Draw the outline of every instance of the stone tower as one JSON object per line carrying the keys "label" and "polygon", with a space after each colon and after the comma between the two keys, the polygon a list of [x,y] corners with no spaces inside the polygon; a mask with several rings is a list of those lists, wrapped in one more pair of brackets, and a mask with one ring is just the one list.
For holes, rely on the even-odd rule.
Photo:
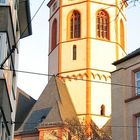
{"label": "stone tower", "polygon": [[74,105],[78,117],[83,119],[87,119],[91,118],[99,126],[97,127],[101,127],[109,120],[111,113],[111,81],[110,72],[116,69],[112,64],[112,63],[126,55],[126,42],[125,40],[126,36],[125,27],[126,21],[125,12],[125,8],[128,4],[123,0],[111,0],[107,1],[99,0],[49,0],[48,7],[50,8],[49,29],[49,42],[49,61],[48,65],[49,69],[49,74],[53,74],[58,75],[64,80],[66,84]]}

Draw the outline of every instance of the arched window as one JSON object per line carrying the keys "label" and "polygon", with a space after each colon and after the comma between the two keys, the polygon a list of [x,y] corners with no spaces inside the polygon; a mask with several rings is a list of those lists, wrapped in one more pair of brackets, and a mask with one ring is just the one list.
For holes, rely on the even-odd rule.
{"label": "arched window", "polygon": [[76,60],[77,56],[77,49],[76,45],[73,45],[73,60]]}
{"label": "arched window", "polygon": [[123,50],[125,50],[125,40],[124,29],[124,25],[122,19],[120,21],[120,44]]}
{"label": "arched window", "polygon": [[55,18],[52,25],[52,29],[51,42],[51,51],[56,47],[57,43],[57,20]]}
{"label": "arched window", "polygon": [[100,115],[101,114],[103,117],[105,114],[105,105],[101,105]]}
{"label": "arched window", "polygon": [[97,12],[96,23],[97,37],[103,39],[109,39],[109,15],[108,14],[105,10],[101,10]]}
{"label": "arched window", "polygon": [[79,38],[80,36],[80,13],[78,11],[74,10],[71,15],[70,18],[70,37],[71,39],[75,38]]}

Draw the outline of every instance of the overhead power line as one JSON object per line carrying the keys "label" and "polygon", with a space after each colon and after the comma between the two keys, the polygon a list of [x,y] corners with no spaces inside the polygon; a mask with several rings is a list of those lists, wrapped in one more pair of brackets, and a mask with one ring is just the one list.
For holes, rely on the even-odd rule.
{"label": "overhead power line", "polygon": [[[60,125],[71,126],[75,127],[73,126],[89,126],[89,124],[70,124],[66,122],[55,123],[55,122],[48,123],[34,122],[27,122],[23,124],[28,125],[36,125],[40,123],[41,123],[41,125],[47,126],[56,125]],[[121,128],[119,127],[124,128],[125,127],[129,128],[130,126],[130,128],[135,127],[140,127],[136,125],[106,125],[106,127],[112,127]],[[7,124],[22,124],[23,122],[10,121],[6,121]],[[4,122],[0,122],[1,123],[6,123]]]}
{"label": "overhead power line", "polygon": [[[2,62],[0,65],[0,68],[3,68],[3,66],[7,60],[8,58],[9,60],[9,58],[12,54],[12,52],[13,54],[16,48],[17,50],[17,45],[20,39],[20,37],[15,44],[16,45],[12,46],[12,48],[9,53],[6,57]],[[33,16],[30,21],[27,25],[24,30],[21,34],[21,36],[25,33],[28,27],[29,26],[30,26],[33,20],[34,19],[41,8],[46,0],[43,0],[39,7]]]}
{"label": "overhead power line", "polygon": [[[18,43],[20,39],[19,39],[13,47],[10,52],[1,64],[0,67],[0,69],[4,70],[13,71],[17,72],[30,74],[44,76],[55,76],[60,77],[59,75],[51,74],[41,73],[26,71],[18,70],[4,69],[3,66],[4,64],[14,51],[15,51],[17,43]],[[108,84],[120,86],[135,88],[140,88],[140,87],[138,87],[131,85],[122,84],[118,83],[106,82],[93,80],[81,79],[76,79],[76,80],[85,81],[97,83]],[[39,7],[32,18],[30,22],[26,27],[22,34],[23,35],[26,30],[33,20],[43,5],[46,0],[43,0]],[[119,9],[118,13],[113,21],[115,21],[117,18],[120,12],[120,11]],[[124,4],[124,3],[121,2],[120,5],[121,3],[121,10],[122,8]],[[111,8],[111,6],[104,8],[105,9]],[[68,77],[61,76],[61,78],[66,78]],[[75,78],[70,77],[70,79],[74,79],[75,80]]]}
{"label": "overhead power line", "polygon": [[[118,83],[107,82],[94,80],[91,80],[79,78],[70,77],[70,79],[72,79],[76,81],[82,81],[96,83],[105,84],[118,86],[132,88],[140,88],[139,86],[130,85],[126,84]],[[18,70],[14,70],[8,69],[0,68],[2,70],[13,71],[21,73],[29,74],[43,76],[47,76],[48,78],[48,76],[52,77],[53,75],[55,77],[67,79],[69,77],[63,76],[52,74],[40,73],[28,71]]]}
{"label": "overhead power line", "polygon": [[[3,61],[0,66],[0,68],[3,68],[3,66],[7,60],[8,58],[9,60],[9,58],[12,54],[12,52],[13,54],[16,48],[17,50],[17,45],[20,39],[19,38],[13,47],[12,45],[12,48],[7,56]],[[25,33],[28,27],[29,26],[30,26],[33,20],[43,5],[46,0],[43,0],[39,7],[31,19],[31,20],[27,25],[24,30],[21,34],[21,36]],[[118,14],[115,18],[115,19],[110,22],[112,22],[116,20],[120,12],[120,9],[118,13]],[[121,10],[124,4],[124,2],[120,2],[120,4],[122,4]],[[108,7],[104,9],[112,8],[111,7],[111,6]]]}

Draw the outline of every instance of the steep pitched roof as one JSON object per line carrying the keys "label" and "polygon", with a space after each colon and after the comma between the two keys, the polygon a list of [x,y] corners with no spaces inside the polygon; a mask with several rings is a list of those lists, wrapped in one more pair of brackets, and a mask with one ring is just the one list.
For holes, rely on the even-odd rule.
{"label": "steep pitched roof", "polygon": [[64,83],[59,79],[55,77],[52,77],[49,81],[47,85],[39,98],[32,109],[22,125],[16,132],[15,135],[21,133],[25,133],[36,132],[38,127],[52,127],[48,124],[56,125],[56,127],[59,123],[63,123],[66,119],[71,119],[75,117],[76,117],[76,113],[70,97],[67,89],[65,83]]}
{"label": "steep pitched roof", "polygon": [[21,125],[21,122],[22,124],[24,120],[27,116],[34,104],[35,104],[36,100],[34,99],[22,90],[19,88],[17,88],[16,99],[17,102],[16,107],[16,115],[15,120],[16,122],[20,122],[20,123],[16,123],[15,126],[15,130],[17,130]]}

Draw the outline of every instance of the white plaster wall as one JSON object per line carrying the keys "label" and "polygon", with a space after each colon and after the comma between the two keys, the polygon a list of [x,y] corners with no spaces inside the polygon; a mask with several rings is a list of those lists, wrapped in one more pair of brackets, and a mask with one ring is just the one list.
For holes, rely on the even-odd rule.
{"label": "white plaster wall", "polygon": [[[62,68],[62,72],[66,71],[70,71],[75,70],[86,68],[86,40],[83,40],[79,41],[75,41],[67,43],[63,43],[62,48],[62,54],[61,58]],[[72,50],[73,52],[72,48],[73,50],[73,45],[76,45],[77,47],[77,60],[72,60],[72,52],[73,54]]]}
{"label": "white plaster wall", "polygon": [[[79,114],[85,114],[86,112],[86,81],[80,80],[73,80],[75,79],[68,80],[68,79],[65,81],[69,92],[71,98],[73,103],[76,110],[76,113]],[[79,72],[74,72],[73,74],[71,73],[69,73],[69,75],[74,75],[72,74],[79,75],[77,74],[81,73],[81,74],[85,72],[83,71]],[[63,76],[66,76],[67,74],[63,74]]]}
{"label": "white plaster wall", "polygon": [[100,108],[103,103],[105,106],[105,115],[107,116],[111,115],[111,86],[110,84],[100,83],[97,82],[101,82],[106,82],[106,81],[95,79],[91,84],[92,89],[91,90],[91,107],[92,113],[99,115],[100,115]]}
{"label": "white plaster wall", "polygon": [[[115,0],[103,1],[105,0],[91,0],[91,2],[93,2],[101,4],[101,3],[106,4],[115,4]],[[118,0],[118,1],[119,1],[120,0]]]}
{"label": "white plaster wall", "polygon": [[115,43],[113,43],[102,41],[96,40],[92,40],[91,43],[91,67],[95,69],[97,69],[109,71],[113,71],[115,68],[112,64],[115,60],[116,62],[116,48]]}
{"label": "white plaster wall", "polygon": [[57,74],[58,72],[58,48],[59,50],[58,46],[57,49],[56,47],[50,55],[49,54],[48,65],[48,73],[51,74]]}
{"label": "white plaster wall", "polygon": [[[98,76],[96,76],[95,79],[92,79],[91,86],[91,110],[92,118],[99,128],[104,127],[102,126],[106,124],[105,123],[109,120],[111,113],[111,83],[110,85],[111,79],[109,78],[108,77],[106,82],[106,79],[102,76],[100,80]],[[101,109],[101,105],[105,105],[105,115],[103,116],[102,117],[100,113]],[[105,75],[106,77],[110,75],[110,73],[100,72],[98,70],[98,73],[101,77],[101,75]],[[93,70],[92,73],[96,74],[95,70],[94,72]]]}
{"label": "white plaster wall", "polygon": [[85,0],[62,0],[62,5],[68,5],[76,3],[85,2]]}

